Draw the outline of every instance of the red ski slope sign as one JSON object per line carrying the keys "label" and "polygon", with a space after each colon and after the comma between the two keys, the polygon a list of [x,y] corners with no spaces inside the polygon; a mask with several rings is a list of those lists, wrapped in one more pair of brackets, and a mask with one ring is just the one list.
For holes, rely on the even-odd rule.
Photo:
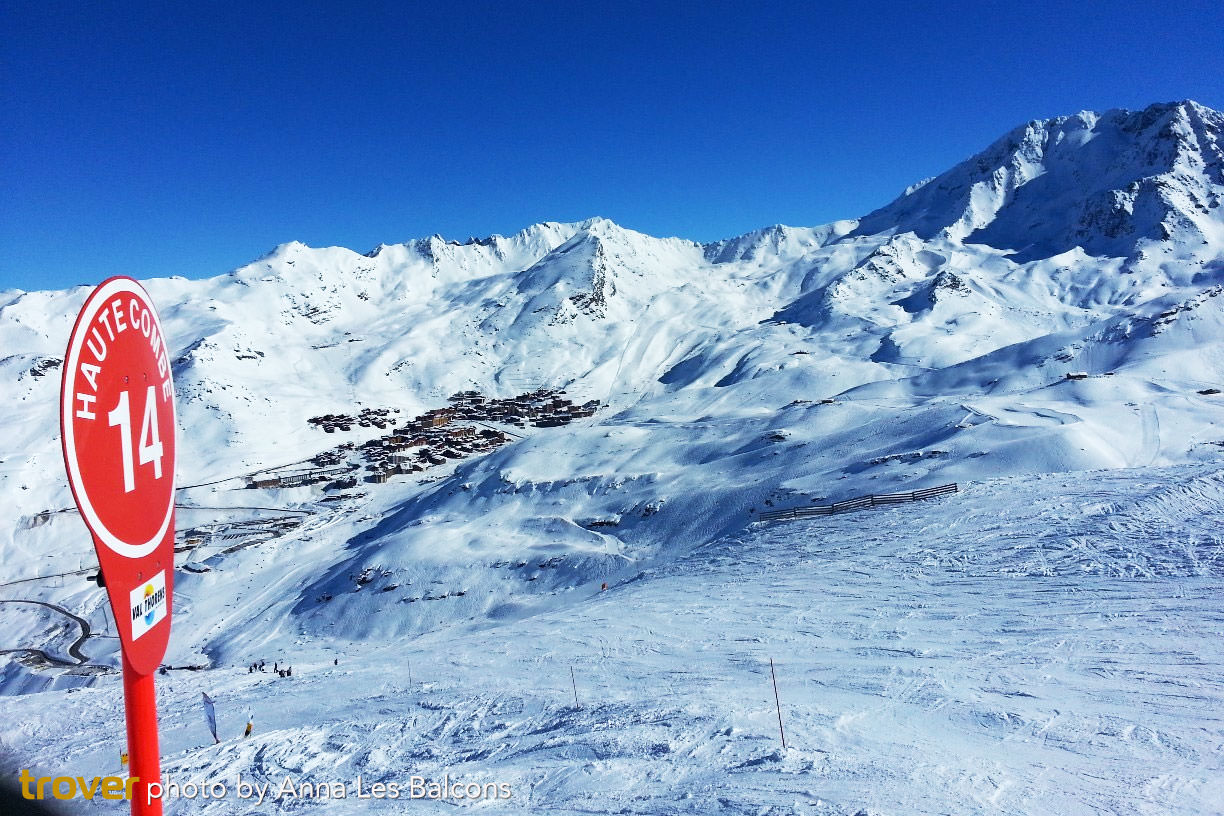
{"label": "red ski slope sign", "polygon": [[147,293],[135,280],[117,276],[102,283],[85,302],[72,333],[66,355],[61,392],[61,431],[69,483],[83,519],[93,535],[127,660],[140,673],[150,673],[161,660],[168,636],[173,570],[175,467],[175,406],[168,348],[158,316]]}

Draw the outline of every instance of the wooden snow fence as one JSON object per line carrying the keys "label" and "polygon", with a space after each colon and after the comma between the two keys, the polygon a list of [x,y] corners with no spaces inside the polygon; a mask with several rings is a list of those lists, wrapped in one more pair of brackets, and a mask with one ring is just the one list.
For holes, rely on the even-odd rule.
{"label": "wooden snow fence", "polygon": [[857,511],[869,508],[920,501],[938,496],[958,492],[957,483],[952,483],[920,490],[900,493],[867,495],[829,505],[817,505],[762,512],[758,517],[760,521],[771,521],[818,516]]}

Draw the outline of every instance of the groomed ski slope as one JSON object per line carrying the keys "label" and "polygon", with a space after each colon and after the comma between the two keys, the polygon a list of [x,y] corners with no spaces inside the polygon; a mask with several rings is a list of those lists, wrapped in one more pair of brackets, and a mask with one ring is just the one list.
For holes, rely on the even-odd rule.
{"label": "groomed ski slope", "polygon": [[[349,643],[291,633],[268,645],[267,659],[290,657],[295,676],[283,679],[235,665],[158,677],[165,775],[176,782],[222,782],[227,798],[171,800],[167,813],[455,813],[456,802],[357,800],[354,783],[397,782],[406,796],[410,777],[511,785],[513,799],[469,805],[480,811],[571,814],[1208,814],[1224,812],[1224,475],[1217,463],[1011,478],[971,484],[947,499],[803,522],[785,522],[714,541],[676,561],[662,561],[604,592],[590,585],[544,613],[504,624],[463,623],[387,644]],[[5,774],[37,756],[36,773],[115,774],[122,708],[118,678],[106,675],[90,688],[6,698]],[[295,784],[343,781],[347,799],[273,798],[286,776]],[[201,690],[216,700],[223,742],[213,746],[199,702]],[[263,804],[236,798],[238,776],[272,785]],[[769,667],[775,661],[788,749],[781,749]],[[94,802],[88,811],[121,813],[124,804]],[[240,739],[248,709],[255,713],[255,735]],[[575,710],[571,666],[581,707]]]}

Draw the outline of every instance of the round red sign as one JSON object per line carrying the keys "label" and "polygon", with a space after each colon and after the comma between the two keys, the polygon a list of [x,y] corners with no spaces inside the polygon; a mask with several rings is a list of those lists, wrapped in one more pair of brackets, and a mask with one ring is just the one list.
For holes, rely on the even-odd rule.
{"label": "round red sign", "polygon": [[[71,336],[64,365],[61,395],[61,429],[68,480],[84,521],[92,532],[127,657],[141,653],[142,673],[153,670],[163,653],[168,630],[173,561],[175,470],[175,411],[169,352],[158,316],[146,291],[131,278],[114,277],[101,284],[85,302]],[[164,622],[167,626],[132,650],[128,648]]]}

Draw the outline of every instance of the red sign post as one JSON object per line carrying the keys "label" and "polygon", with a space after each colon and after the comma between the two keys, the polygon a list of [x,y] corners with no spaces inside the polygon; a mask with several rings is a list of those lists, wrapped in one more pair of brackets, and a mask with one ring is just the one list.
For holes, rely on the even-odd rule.
{"label": "red sign post", "polygon": [[161,816],[161,800],[149,801],[148,784],[161,781],[153,674],[164,656],[169,638],[174,565],[175,409],[168,348],[157,314],[146,291],[130,277],[113,277],[100,284],[84,303],[68,343],[61,389],[61,435],[70,488],[93,539],[121,643],[130,775],[140,780],[133,787],[132,812],[138,816]]}

